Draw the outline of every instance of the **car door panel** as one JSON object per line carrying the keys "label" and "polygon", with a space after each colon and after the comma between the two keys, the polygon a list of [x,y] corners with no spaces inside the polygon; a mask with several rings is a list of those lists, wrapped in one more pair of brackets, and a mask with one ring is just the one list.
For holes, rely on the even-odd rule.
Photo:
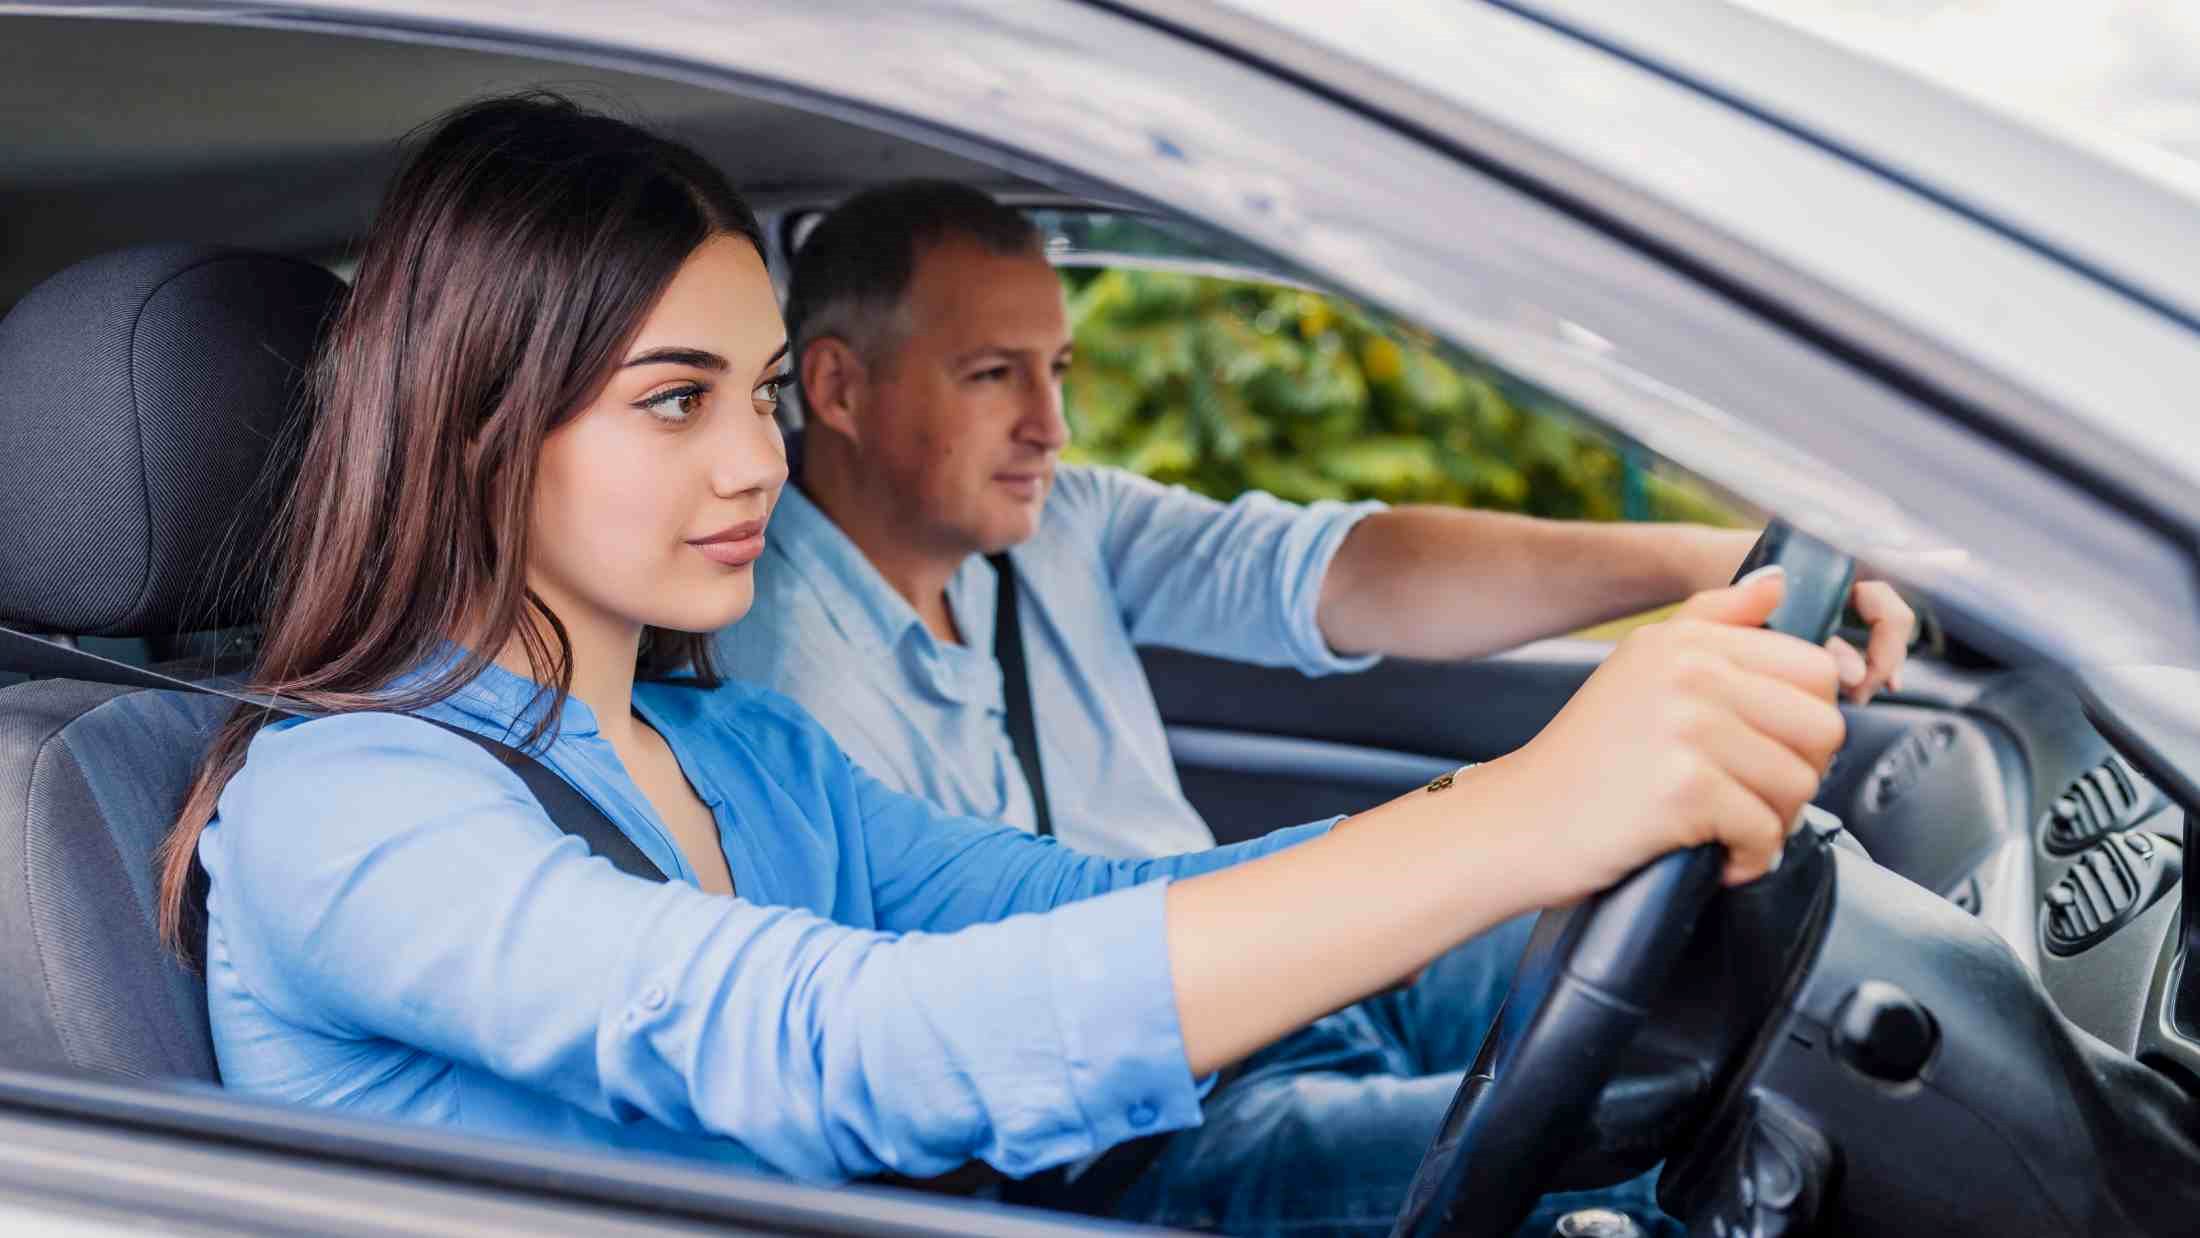
{"label": "car door panel", "polygon": [[1531,739],[1598,665],[1611,646],[1601,642],[1557,639],[1486,659],[1452,663],[1389,659],[1362,673],[1311,678],[1291,669],[1245,665],[1171,650],[1147,649],[1142,655],[1164,719],[1186,794],[1224,842],[1256,835],[1278,825],[1358,810],[1401,793],[1459,765],[1502,755]]}
{"label": "car door panel", "polygon": [[[1186,794],[1224,843],[1253,837],[1281,825],[1366,809],[1463,763],[1490,759],[1525,744],[1560,709],[1611,648],[1605,643],[1562,639],[1474,662],[1435,663],[1390,659],[1363,673],[1312,678],[1287,669],[1257,667],[1169,651],[1146,650],[1145,659]],[[1993,850],[2030,820],[2023,758],[1998,728],[1967,711],[1883,702],[1867,708],[1843,706],[1850,733],[1815,802],[1842,819],[1880,862],[1938,892],[1958,891]]]}
{"label": "car door panel", "polygon": [[1186,795],[1201,812],[1222,843],[1254,838],[1276,827],[1360,811],[1456,768],[1458,759],[1283,736],[1272,736],[1194,726],[1170,726],[1167,735]]}
{"label": "car door panel", "polygon": [[1563,639],[1536,643],[1501,655],[1464,662],[1431,662],[1392,658],[1362,673],[1309,677],[1291,669],[1254,666],[1165,649],[1142,650],[1144,664],[1166,723],[1265,734],[1282,734],[1399,751],[1429,753],[1480,760],[1514,749],[1534,735],[1580,686],[1612,647],[1606,642]]}

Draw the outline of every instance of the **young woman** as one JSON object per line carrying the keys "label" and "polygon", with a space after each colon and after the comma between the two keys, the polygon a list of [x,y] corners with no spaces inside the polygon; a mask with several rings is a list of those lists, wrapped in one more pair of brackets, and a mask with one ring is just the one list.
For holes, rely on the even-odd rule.
{"label": "young woman", "polygon": [[[1630,637],[1536,741],[1433,792],[1213,852],[1151,862],[1102,861],[884,791],[787,700],[714,680],[702,637],[743,614],[785,463],[773,408],[785,376],[785,339],[751,215],[716,171],[688,150],[549,98],[477,104],[440,124],[399,175],[368,237],[355,290],[324,351],[305,467],[285,520],[280,583],[254,685],[328,714],[310,721],[233,720],[211,750],[164,855],[162,923],[179,949],[190,934],[194,864],[206,873],[203,963],[221,1073],[241,1090],[488,1131],[679,1151],[817,1180],[944,1173],[974,1158],[1020,1175],[1199,1120],[1199,1079],[1320,1015],[1385,988],[1491,924],[1601,889],[1654,855],[1709,840],[1726,844],[1733,882],[1762,873],[1843,736],[1831,654],[1754,628],[1778,600],[1777,574],[1692,599],[1675,620]],[[553,825],[509,768],[429,719],[522,743],[592,799],[673,881],[624,876]]]}

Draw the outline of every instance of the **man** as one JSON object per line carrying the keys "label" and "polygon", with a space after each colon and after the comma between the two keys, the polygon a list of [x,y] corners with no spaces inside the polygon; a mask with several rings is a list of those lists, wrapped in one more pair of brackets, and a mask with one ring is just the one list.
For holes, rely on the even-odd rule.
{"label": "man", "polygon": [[[1255,493],[1227,505],[1115,471],[1059,465],[1068,434],[1059,390],[1072,350],[1062,290],[1029,223],[972,189],[916,182],[859,195],[814,230],[796,262],[787,314],[807,423],[798,471],[773,517],[753,615],[720,636],[721,668],[800,700],[874,776],[954,810],[1034,828],[1043,820],[1066,845],[1109,855],[1165,855],[1214,842],[1181,789],[1135,646],[1154,643],[1317,674],[1362,669],[1382,654],[1465,659],[1651,607],[1728,581],[1753,535],[1694,527],[1560,523],[1481,512],[1325,502],[1301,508]],[[1504,989],[1527,927],[1516,922],[1452,953],[1409,989],[1353,1007],[1257,1055],[1209,1100],[1203,1127],[1177,1135],[1121,1201],[1127,1218],[1243,1231],[1383,1232]],[[1861,700],[1897,675],[1913,618],[1890,588],[1860,584],[1852,601],[1873,625],[1869,660],[1841,647],[1845,684]],[[1011,690],[994,653],[1001,579],[987,557],[1007,551],[1036,736],[1035,759],[1010,737]],[[1044,812],[1024,771],[1029,761],[1045,784]],[[1649,1214],[1640,1182],[1619,1200]]]}

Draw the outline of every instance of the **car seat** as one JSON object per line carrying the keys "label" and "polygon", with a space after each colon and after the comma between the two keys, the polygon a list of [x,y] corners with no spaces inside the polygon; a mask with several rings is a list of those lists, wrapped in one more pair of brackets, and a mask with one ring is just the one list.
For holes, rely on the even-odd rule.
{"label": "car seat", "polygon": [[[0,624],[46,636],[171,638],[250,623],[266,587],[266,534],[293,472],[302,429],[304,368],[346,289],[330,272],[309,263],[230,249],[160,244],[86,260],[45,281],[0,320],[0,457],[12,466],[0,490]],[[50,678],[0,688],[0,1067],[86,1071],[126,1076],[216,1079],[202,985],[156,941],[153,852],[178,812],[197,761],[230,704],[216,697]]]}

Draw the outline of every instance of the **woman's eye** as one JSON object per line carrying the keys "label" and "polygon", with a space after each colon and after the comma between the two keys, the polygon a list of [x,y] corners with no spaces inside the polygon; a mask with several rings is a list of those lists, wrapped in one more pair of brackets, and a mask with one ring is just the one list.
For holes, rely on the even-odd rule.
{"label": "woman's eye", "polygon": [[697,385],[689,385],[668,390],[641,401],[638,406],[660,420],[675,423],[685,422],[701,411],[704,398],[708,389]]}
{"label": "woman's eye", "polygon": [[1010,375],[1010,368],[1006,365],[991,367],[974,373],[971,377],[973,381],[982,382],[994,382],[1005,381]]}
{"label": "woman's eye", "polygon": [[791,375],[780,375],[764,381],[757,386],[753,394],[753,400],[760,410],[767,411],[775,410],[781,402],[784,392],[791,384]]}

